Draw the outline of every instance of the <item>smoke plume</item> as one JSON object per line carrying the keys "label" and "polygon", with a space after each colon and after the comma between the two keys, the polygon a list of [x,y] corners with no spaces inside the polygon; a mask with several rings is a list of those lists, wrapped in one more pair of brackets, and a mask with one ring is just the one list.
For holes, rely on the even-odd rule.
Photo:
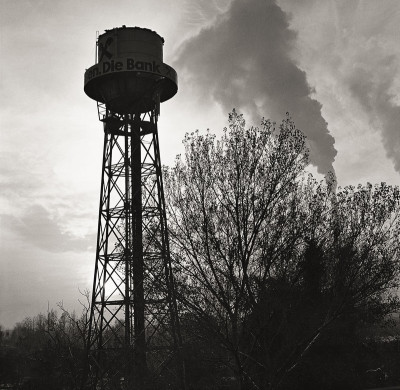
{"label": "smoke plume", "polygon": [[[341,161],[338,161],[337,168],[346,166],[347,172],[358,168],[358,175],[369,178],[376,172],[377,177],[391,177],[388,172],[379,172],[379,167],[383,160],[375,151],[382,145],[376,145],[376,134],[380,135],[387,157],[393,161],[395,170],[400,172],[400,58],[398,41],[400,20],[400,8],[397,0],[386,0],[382,2],[355,0],[333,0],[325,2],[318,0],[305,0],[297,2],[290,0],[279,0],[280,7],[292,15],[290,26],[298,32],[297,42],[299,47],[296,56],[307,75],[318,88],[318,98],[325,103],[324,116],[330,120],[330,127],[341,147]],[[377,157],[373,163],[369,160]]]}
{"label": "smoke plume", "polygon": [[218,102],[227,113],[234,107],[250,115],[253,122],[258,123],[263,116],[279,122],[288,111],[296,124],[307,136],[311,163],[315,165],[320,173],[334,172],[332,165],[337,152],[334,147],[334,139],[329,133],[326,122],[321,114],[321,104],[312,98],[312,88],[308,85],[305,73],[297,67],[291,56],[296,40],[296,34],[289,29],[287,16],[274,0],[234,0],[229,9],[218,17],[214,25],[204,28],[195,36],[183,43],[176,64],[181,76],[206,100],[211,99]]}

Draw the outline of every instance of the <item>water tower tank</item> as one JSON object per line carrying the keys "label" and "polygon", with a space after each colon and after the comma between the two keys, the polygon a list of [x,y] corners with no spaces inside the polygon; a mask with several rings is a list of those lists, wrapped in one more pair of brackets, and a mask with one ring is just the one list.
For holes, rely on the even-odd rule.
{"label": "water tower tank", "polygon": [[84,90],[89,97],[99,102],[106,104],[109,109],[118,113],[140,113],[150,111],[156,103],[166,101],[175,95],[177,91],[177,75],[174,69],[163,62],[163,38],[153,31],[137,27],[124,27],[108,30],[98,37],[97,63],[86,70]]}

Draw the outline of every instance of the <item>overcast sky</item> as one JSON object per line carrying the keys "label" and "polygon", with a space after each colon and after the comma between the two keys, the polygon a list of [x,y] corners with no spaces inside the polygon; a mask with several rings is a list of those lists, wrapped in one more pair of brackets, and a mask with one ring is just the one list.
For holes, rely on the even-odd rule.
{"label": "overcast sky", "polygon": [[178,0],[117,1],[0,0],[0,159],[1,201],[0,218],[0,324],[8,328],[25,317],[44,312],[62,300],[67,308],[78,308],[79,291],[91,287],[93,277],[103,134],[101,123],[97,121],[96,103],[84,95],[83,88],[84,70],[94,64],[96,32],[124,25],[151,28],[165,38],[164,61],[176,69],[179,79],[179,93],[170,101],[162,104],[159,126],[162,163],[172,165],[175,155],[182,152],[182,140],[186,132],[209,129],[218,134],[226,124],[227,114],[234,107],[245,114],[248,124],[258,124],[263,116],[279,122],[288,110],[296,124],[307,135],[314,171],[323,174],[334,171],[341,186],[366,182],[400,184],[400,1],[394,0]]}

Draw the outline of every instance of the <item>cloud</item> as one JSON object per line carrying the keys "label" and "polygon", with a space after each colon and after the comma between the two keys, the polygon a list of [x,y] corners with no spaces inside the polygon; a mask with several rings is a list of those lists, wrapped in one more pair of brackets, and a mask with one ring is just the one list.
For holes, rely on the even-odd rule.
{"label": "cloud", "polygon": [[[2,255],[0,261],[0,325],[10,328],[17,322],[28,316],[35,316],[40,312],[45,313],[49,304],[53,309],[57,303],[63,300],[68,309],[81,311],[78,301],[80,297],[79,291],[90,287],[93,279],[94,251],[92,255],[85,252],[51,252],[38,248],[16,231],[10,229],[1,233]],[[1,218],[1,224],[2,228],[7,222],[8,228],[10,224],[21,223],[20,221]]]}
{"label": "cloud", "polygon": [[307,82],[306,74],[293,61],[291,55],[296,43],[296,35],[288,26],[287,16],[273,0],[264,1],[256,0],[235,0],[227,12],[219,15],[214,25],[203,28],[198,34],[183,43],[175,65],[185,83],[189,83],[193,91],[198,91],[204,101],[211,99],[218,102],[226,112],[231,111],[234,107],[250,115],[253,122],[258,123],[263,115],[279,122],[288,110],[296,124],[307,136],[310,152],[310,159],[322,174],[333,170],[332,165],[336,155],[333,138],[329,133],[326,122],[322,116],[320,103],[312,98],[313,91]]}
{"label": "cloud", "polygon": [[27,243],[46,251],[54,253],[65,252],[81,252],[91,250],[94,243],[94,235],[88,235],[81,237],[77,237],[61,228],[61,222],[56,218],[52,218],[49,212],[43,207],[39,205],[33,205],[19,218],[12,215],[2,214],[0,216],[1,225],[17,234],[17,237],[20,242]]}

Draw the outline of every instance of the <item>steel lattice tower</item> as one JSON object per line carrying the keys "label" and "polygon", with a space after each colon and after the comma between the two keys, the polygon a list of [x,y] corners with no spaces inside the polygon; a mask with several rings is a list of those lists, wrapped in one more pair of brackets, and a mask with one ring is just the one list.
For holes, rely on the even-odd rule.
{"label": "steel lattice tower", "polygon": [[143,389],[184,388],[183,368],[180,350],[181,342],[172,266],[169,250],[157,124],[160,102],[171,98],[177,91],[176,72],[162,61],[162,49],[163,39],[156,33],[147,29],[123,27],[107,31],[98,38],[98,62],[85,72],[85,92],[98,102],[99,119],[104,123],[104,142],[95,270],[93,284],[88,344],[89,368],[86,381],[92,388],[109,389]]}

